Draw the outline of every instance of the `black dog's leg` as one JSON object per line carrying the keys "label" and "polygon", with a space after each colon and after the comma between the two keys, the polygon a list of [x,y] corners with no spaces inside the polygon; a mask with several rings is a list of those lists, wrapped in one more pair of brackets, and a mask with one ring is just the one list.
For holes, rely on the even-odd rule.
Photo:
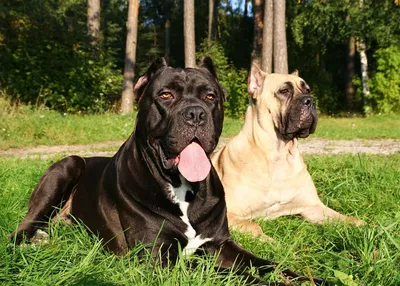
{"label": "black dog's leg", "polygon": [[[240,271],[244,271],[244,269],[252,266],[257,268],[260,274],[260,275],[264,275],[275,270],[277,265],[275,262],[267,260],[262,259],[247,251],[242,248],[233,241],[231,240],[226,240],[220,247],[219,257],[218,260],[221,268],[227,268],[234,267]],[[296,273],[289,269],[286,269],[281,272],[285,277],[293,282],[299,281],[309,281],[309,279]],[[321,285],[326,282],[324,280],[317,278],[313,278],[313,282],[318,285]],[[284,283],[279,283],[275,285],[288,285]],[[270,283],[265,285],[274,285]],[[259,282],[255,281],[256,285]],[[252,282],[248,279],[249,283]]]}
{"label": "black dog's leg", "polygon": [[55,207],[62,207],[62,204],[68,200],[74,188],[79,182],[81,176],[85,169],[85,161],[83,158],[76,156],[70,156],[53,164],[44,174],[39,181],[29,200],[28,207],[28,212],[20,224],[16,232],[10,235],[11,240],[15,239],[15,243],[19,244],[22,242],[24,235],[27,239],[32,238],[38,228],[46,224],[45,218],[50,216],[54,210]]}

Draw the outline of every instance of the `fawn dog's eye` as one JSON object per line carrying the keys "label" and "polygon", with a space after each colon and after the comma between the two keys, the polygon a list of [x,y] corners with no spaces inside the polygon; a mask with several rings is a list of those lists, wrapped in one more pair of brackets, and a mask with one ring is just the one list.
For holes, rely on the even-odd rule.
{"label": "fawn dog's eye", "polygon": [[288,95],[290,93],[289,89],[282,89],[281,88],[280,93],[284,95]]}

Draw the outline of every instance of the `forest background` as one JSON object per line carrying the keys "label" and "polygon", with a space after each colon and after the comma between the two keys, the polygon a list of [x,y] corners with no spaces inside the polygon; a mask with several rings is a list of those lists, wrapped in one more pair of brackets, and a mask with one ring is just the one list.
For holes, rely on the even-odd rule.
{"label": "forest background", "polygon": [[[273,35],[264,34],[269,23],[277,25],[279,12],[284,18],[288,71],[299,70],[300,75],[308,82],[317,101],[320,113],[346,115],[353,114],[400,113],[400,0],[264,0],[241,0],[237,1],[223,0],[195,1],[183,0],[101,0],[49,0],[15,1],[0,0],[0,95],[15,104],[29,104],[34,107],[42,106],[68,113],[97,113],[107,111],[120,111],[127,52],[125,46],[129,34],[128,7],[139,9],[130,13],[137,22],[137,40],[133,40],[136,54],[133,60],[131,78],[137,79],[155,58],[165,56],[171,66],[185,67],[185,38],[184,29],[185,5],[194,5],[195,34],[191,43],[195,47],[197,63],[205,55],[211,56],[217,65],[220,81],[229,93],[225,111],[231,117],[243,117],[248,103],[246,80],[250,64],[255,61],[271,72],[276,71],[279,65],[279,60],[274,51],[274,61],[267,69],[262,61],[262,44]],[[283,2],[283,12],[276,10]],[[274,16],[268,15],[268,11],[275,11]]]}

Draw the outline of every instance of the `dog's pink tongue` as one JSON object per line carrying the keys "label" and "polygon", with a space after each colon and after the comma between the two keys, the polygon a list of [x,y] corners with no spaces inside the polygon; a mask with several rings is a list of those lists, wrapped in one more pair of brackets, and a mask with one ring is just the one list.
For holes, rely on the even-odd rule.
{"label": "dog's pink tongue", "polygon": [[201,181],[205,179],[209,173],[211,168],[211,164],[204,151],[201,146],[197,143],[193,142],[186,147],[180,154],[179,158],[178,169],[182,176],[186,178],[188,181],[193,182]]}

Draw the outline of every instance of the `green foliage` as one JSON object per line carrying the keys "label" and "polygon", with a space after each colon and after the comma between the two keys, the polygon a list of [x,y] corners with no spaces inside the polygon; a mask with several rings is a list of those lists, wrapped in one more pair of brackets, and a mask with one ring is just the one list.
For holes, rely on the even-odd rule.
{"label": "green foliage", "polygon": [[211,56],[216,67],[216,71],[219,78],[219,81],[226,91],[227,95],[225,106],[225,113],[229,116],[236,118],[243,117],[247,109],[249,99],[247,91],[247,70],[235,68],[233,64],[229,62],[228,58],[225,56],[223,46],[216,42],[209,42],[206,40],[200,45],[200,50],[197,56],[200,61],[205,56]]}
{"label": "green foliage", "polygon": [[122,78],[119,71],[115,70],[112,54],[108,55],[102,47],[91,47],[88,43],[86,23],[87,16],[86,11],[87,1],[83,0],[58,1],[54,0],[40,1],[40,6],[35,2],[20,1],[6,2],[2,9],[3,15],[0,19],[0,32],[4,37],[6,44],[0,45],[0,61],[2,65],[0,72],[0,88],[5,89],[15,99],[26,103],[39,104],[43,103],[52,108],[63,111],[78,112],[97,112],[107,110],[115,103],[121,92]]}
{"label": "green foliage", "polygon": [[329,4],[318,0],[305,2],[300,5],[296,1],[292,0],[288,13],[289,21],[293,22],[288,31],[289,45],[293,45],[293,49],[289,53],[289,66],[293,69],[298,69],[301,77],[305,79],[311,88],[312,94],[316,97],[318,104],[318,108],[322,113],[329,114],[337,113],[345,108],[344,104],[345,100],[344,94],[346,75],[345,65],[348,39],[354,31],[352,30],[355,24],[355,17],[347,18],[353,14],[357,7],[355,1],[330,1]]}
{"label": "green foliage", "polygon": [[398,19],[400,15],[400,4],[392,0],[363,0],[361,6],[360,1],[348,0],[333,0],[328,3],[324,0],[305,1],[299,5],[299,1],[291,0],[289,6],[288,16],[292,18],[291,31],[295,42],[301,47],[306,43],[319,48],[321,53],[325,53],[327,46],[331,43],[342,44],[347,42],[350,34],[357,38],[363,38],[368,45],[375,43],[385,46],[399,42],[399,32]]}
{"label": "green foliage", "polygon": [[235,10],[227,0],[225,5],[219,9],[218,22],[219,27],[218,30],[218,42],[222,45],[225,55],[232,63],[238,69],[244,68],[245,70],[249,70],[251,61],[251,57],[253,38],[253,33],[254,25],[251,16],[251,10],[247,12],[250,14],[245,16],[238,6]]}
{"label": "green foliage", "polygon": [[229,90],[227,101],[228,115],[235,118],[243,118],[247,109],[249,102],[249,96],[247,90],[247,80],[248,72],[244,69],[235,70],[227,74],[227,78],[228,76],[227,82],[229,87],[228,92]]}
{"label": "green foliage", "polygon": [[[289,61],[290,66],[299,70],[302,77],[310,84],[313,94],[317,97],[319,109],[324,113],[337,113],[345,109],[346,67],[348,45],[350,36],[353,36],[358,42],[361,38],[367,45],[367,54],[369,58],[369,73],[373,73],[375,69],[375,63],[372,57],[378,49],[398,43],[400,32],[398,21],[400,14],[400,6],[398,2],[391,0],[364,0],[361,7],[360,1],[344,0],[322,1],[324,0],[303,1],[289,0],[288,5],[287,22],[290,23],[288,31]],[[359,88],[355,96],[353,104],[360,112],[364,103],[361,94],[361,85],[357,84]],[[359,59],[356,54],[355,61],[355,70],[360,78]],[[367,107],[366,112],[372,109]]]}
{"label": "green foliage", "polygon": [[[101,13],[100,40],[97,47],[90,46],[87,35],[87,0],[44,0],[38,1],[0,0],[0,90],[12,96],[14,101],[39,105],[44,103],[48,107],[61,111],[89,113],[115,109],[120,97],[126,35],[127,0],[111,0],[101,1]],[[398,23],[400,16],[399,0],[364,0],[362,7],[358,0],[315,0],[309,1],[287,0],[286,19],[289,68],[300,70],[300,75],[308,82],[318,102],[319,110],[324,113],[340,113],[346,106],[345,94],[346,84],[346,58],[349,36],[354,36],[356,40],[363,39],[366,44],[370,74],[385,73],[378,68],[378,57],[373,57],[375,51],[399,44],[400,30]],[[246,88],[246,72],[250,66],[253,37],[253,21],[251,7],[246,0],[234,5],[232,1],[220,1],[218,6],[217,37],[218,47],[212,44],[210,53],[203,40],[207,38],[208,16],[208,1],[195,1],[196,37],[196,48],[199,53],[217,57],[221,80],[229,94],[226,106],[227,115],[242,117],[248,102]],[[139,9],[139,26],[135,67],[136,78],[143,73],[154,59],[165,55],[165,20],[170,18],[170,51],[168,62],[171,66],[184,67],[183,0],[142,0]],[[397,112],[377,101],[374,93],[365,111]],[[354,104],[362,112],[363,101],[358,90]],[[359,67],[356,55],[356,74]],[[244,2],[248,9],[244,10]]]}
{"label": "green foliage", "polygon": [[375,55],[377,63],[377,70],[371,79],[371,93],[368,99],[369,103],[367,111],[369,112],[390,113],[400,113],[400,46],[397,45],[377,50]]}
{"label": "green foliage", "polygon": [[291,26],[291,32],[296,43],[302,46],[306,43],[314,46],[318,46],[321,52],[325,52],[328,43],[333,41],[339,43],[346,39],[349,35],[350,31],[349,21],[346,21],[346,16],[349,15],[349,11],[353,6],[350,1],[331,1],[328,6],[324,1],[308,1],[301,5],[292,4],[293,14],[293,22]]}
{"label": "green foliage", "polygon": [[[76,112],[80,111],[87,112],[103,112],[110,109],[113,104],[117,101],[121,93],[122,81],[122,76],[117,72],[113,70],[113,64],[106,60],[100,55],[98,59],[94,59],[91,54],[84,51],[80,51],[81,57],[78,56],[77,61],[65,72],[61,74],[60,73],[44,78],[39,89],[39,97],[38,102],[42,102],[54,109],[63,110],[70,112]],[[24,94],[24,89],[20,90],[16,88],[17,94]],[[27,97],[27,93],[25,93],[25,101]],[[36,94],[32,94],[33,100]]]}

